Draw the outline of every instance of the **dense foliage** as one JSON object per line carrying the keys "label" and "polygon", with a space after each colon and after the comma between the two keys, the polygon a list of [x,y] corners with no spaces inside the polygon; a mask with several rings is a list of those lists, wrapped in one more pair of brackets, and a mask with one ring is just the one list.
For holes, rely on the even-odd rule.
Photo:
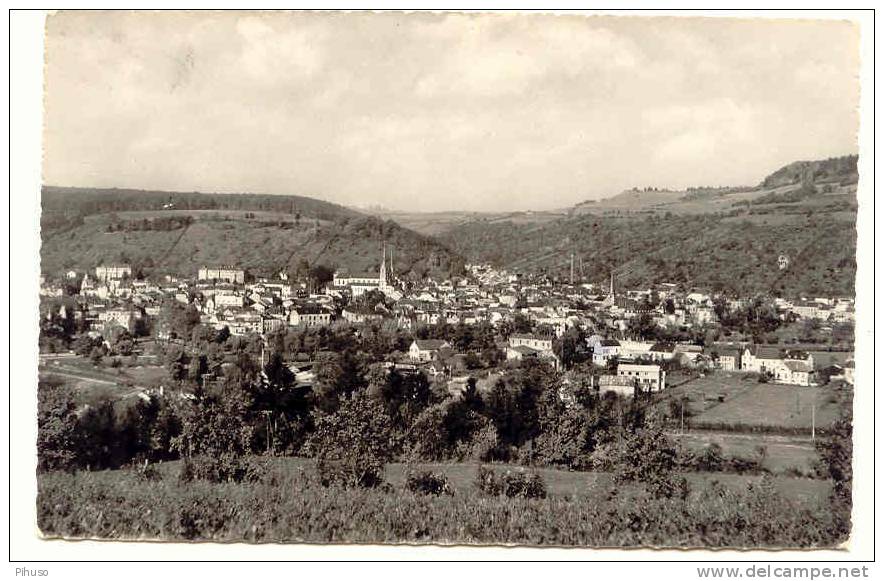
{"label": "dense foliage", "polygon": [[[544,225],[474,222],[465,224],[446,233],[441,239],[470,262],[486,262],[523,271],[544,272],[567,281],[570,255],[574,251],[581,264],[580,280],[603,284],[615,271],[618,285],[630,286],[660,283],[676,283],[688,287],[695,286],[742,296],[769,293],[789,297],[812,296],[852,296],[854,292],[856,239],[854,219],[833,214],[805,216],[786,221],[762,221],[705,214],[690,216],[664,216],[603,217],[588,215],[562,219]],[[792,264],[783,272],[776,266],[779,254],[789,255]]]}
{"label": "dense foliage", "polygon": [[530,498],[518,494],[486,496],[474,486],[459,489],[452,495],[415,494],[406,489],[379,489],[324,487],[310,471],[269,472],[260,481],[245,483],[178,482],[174,477],[146,480],[137,471],[43,475],[38,484],[38,525],[47,536],[270,542],[434,542],[507,543],[590,546],[758,547],[810,547],[835,545],[846,539],[827,506],[785,499],[766,478],[737,490],[713,483],[704,489],[691,492],[687,498],[661,497],[629,485],[610,487],[593,496]]}

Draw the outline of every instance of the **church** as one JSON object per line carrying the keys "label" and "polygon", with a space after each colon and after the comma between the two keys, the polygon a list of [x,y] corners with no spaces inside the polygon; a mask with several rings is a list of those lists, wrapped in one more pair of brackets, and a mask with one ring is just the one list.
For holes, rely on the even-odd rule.
{"label": "church", "polygon": [[[378,277],[367,277],[361,276],[353,277],[344,275],[338,272],[335,273],[333,279],[333,286],[337,288],[348,287],[354,298],[373,290],[378,290],[387,296],[391,296],[395,300],[401,297],[401,294],[394,288],[390,282],[390,276],[387,270],[386,249],[385,244],[382,253],[382,259],[380,265]],[[392,262],[392,250],[391,252],[391,264]]]}

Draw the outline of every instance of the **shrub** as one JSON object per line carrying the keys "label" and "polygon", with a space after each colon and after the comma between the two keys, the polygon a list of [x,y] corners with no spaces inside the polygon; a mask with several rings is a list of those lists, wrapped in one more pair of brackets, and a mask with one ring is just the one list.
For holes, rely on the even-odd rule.
{"label": "shrub", "polygon": [[453,495],[453,491],[447,478],[444,474],[436,473],[426,471],[411,472],[407,475],[406,488],[410,491],[414,493],[437,496],[442,495]]}
{"label": "shrub", "polygon": [[345,460],[336,460],[321,456],[317,461],[316,468],[321,484],[326,487],[331,486],[337,486],[345,488],[374,488],[383,484],[384,463],[369,457],[358,458],[352,456]]}
{"label": "shrub", "polygon": [[207,456],[197,456],[185,459],[179,473],[179,483],[185,483],[195,480],[203,480],[215,483],[230,482],[257,482],[262,479],[265,467],[250,459],[232,454],[223,454],[217,457]]}
{"label": "shrub", "polygon": [[475,482],[477,488],[484,494],[491,496],[499,496],[502,492],[502,484],[494,471],[483,466],[479,466]]}
{"label": "shrub", "polygon": [[162,476],[155,463],[150,463],[147,459],[142,462],[137,462],[133,464],[133,469],[139,480],[148,482],[162,481]]}
{"label": "shrub", "polygon": [[490,496],[498,496],[502,494],[510,498],[546,498],[547,494],[545,483],[541,475],[537,473],[529,473],[522,471],[508,471],[501,476],[492,470],[481,466],[477,472],[476,483],[479,490],[483,493]]}
{"label": "shrub", "polygon": [[697,460],[697,469],[703,471],[717,471],[721,470],[724,459],[721,446],[714,442],[707,445]]}

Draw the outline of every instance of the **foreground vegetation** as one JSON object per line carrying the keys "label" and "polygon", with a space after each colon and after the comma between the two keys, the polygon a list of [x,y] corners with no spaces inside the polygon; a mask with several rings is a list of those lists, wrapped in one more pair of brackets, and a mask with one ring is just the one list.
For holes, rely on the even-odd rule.
{"label": "foreground vegetation", "polygon": [[[637,483],[616,485],[612,479],[594,488],[592,494],[553,494],[538,498],[483,493],[478,482],[455,484],[448,493],[428,494],[410,490],[405,482],[372,488],[324,486],[310,467],[292,470],[281,463],[258,465],[261,473],[253,482],[179,481],[180,463],[160,466],[154,473],[136,469],[96,472],[44,474],[39,481],[38,524],[46,536],[148,539],[268,542],[326,542],[506,543],[577,546],[780,547],[833,546],[846,538],[836,515],[818,500],[792,500],[779,493],[771,477],[756,477],[747,487],[731,487],[714,482],[683,497],[659,497]],[[479,476],[474,466],[468,471]]]}

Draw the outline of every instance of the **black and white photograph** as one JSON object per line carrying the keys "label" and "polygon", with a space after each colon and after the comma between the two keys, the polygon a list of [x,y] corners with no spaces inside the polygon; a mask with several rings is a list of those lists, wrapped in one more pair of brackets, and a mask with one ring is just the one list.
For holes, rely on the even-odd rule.
{"label": "black and white photograph", "polygon": [[[861,145],[861,128],[874,120],[860,105],[873,86],[860,82],[866,26],[853,17],[819,11],[797,15],[462,11],[61,10],[46,13],[42,31],[40,178],[34,191],[14,191],[38,207],[38,246],[27,259],[40,286],[28,324],[35,366],[13,386],[36,412],[33,436],[13,437],[12,448],[36,446],[28,472],[37,490],[10,500],[35,512],[33,530],[11,531],[61,549],[87,540],[142,545],[341,545],[590,549],[723,549],[745,551],[847,551],[857,542],[855,488],[871,495],[871,468],[855,479],[855,465],[872,465],[872,234],[858,235],[858,221],[873,214],[872,149]],[[864,268],[866,299],[857,299]]]}

